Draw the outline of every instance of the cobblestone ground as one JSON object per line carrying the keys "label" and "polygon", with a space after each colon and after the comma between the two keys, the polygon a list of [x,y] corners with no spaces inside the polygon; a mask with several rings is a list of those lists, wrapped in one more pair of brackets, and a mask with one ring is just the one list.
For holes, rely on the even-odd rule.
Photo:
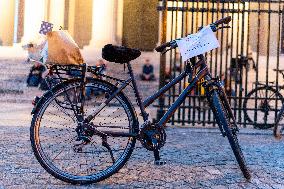
{"label": "cobblestone ground", "polygon": [[[75,186],[59,181],[48,174],[39,164],[32,153],[29,138],[29,128],[31,117],[29,113],[32,108],[30,103],[34,95],[38,91],[27,89],[24,85],[25,78],[30,65],[24,65],[20,63],[24,60],[6,60],[0,60],[0,67],[3,74],[0,74],[0,91],[9,92],[0,96],[0,189],[5,188],[217,188],[284,188],[284,146],[283,141],[276,141],[272,136],[272,130],[262,131],[247,129],[242,129],[239,137],[242,148],[253,176],[250,182],[246,181],[243,177],[228,143],[227,139],[220,136],[218,129],[190,128],[167,128],[167,142],[161,152],[162,158],[168,162],[163,166],[157,166],[153,165],[153,154],[142,148],[138,141],[136,147],[129,161],[119,172],[108,179],[99,183],[86,186]],[[142,95],[148,96],[151,91],[157,86],[157,82],[152,83],[142,82],[137,83],[142,90]],[[114,74],[121,73],[121,70],[110,69],[110,74]],[[139,62],[133,64],[136,70],[140,70]],[[136,71],[136,76],[138,77],[139,71]],[[150,111],[151,114],[156,111]]]}
{"label": "cobblestone ground", "polygon": [[262,131],[246,129],[242,129],[239,135],[240,142],[249,166],[252,172],[252,180],[249,182],[244,179],[234,157],[226,138],[220,137],[218,129],[190,128],[167,128],[167,142],[161,152],[163,159],[167,161],[167,164],[163,166],[157,166],[153,165],[153,154],[142,148],[138,141],[135,150],[127,164],[119,172],[108,179],[99,183],[86,186],[73,186],[58,180],[49,175],[39,164],[32,153],[29,138],[29,124],[31,118],[29,114],[31,108],[31,104],[25,104],[1,103],[0,116],[0,155],[0,188],[112,188],[217,188],[284,188],[284,158],[283,141],[277,141],[273,138],[270,130]]}

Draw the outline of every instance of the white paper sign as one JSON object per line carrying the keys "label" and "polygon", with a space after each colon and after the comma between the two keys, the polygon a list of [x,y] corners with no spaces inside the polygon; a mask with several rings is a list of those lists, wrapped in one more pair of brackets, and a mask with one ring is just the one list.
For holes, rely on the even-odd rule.
{"label": "white paper sign", "polygon": [[220,45],[215,35],[210,26],[206,26],[201,30],[198,33],[189,35],[186,37],[176,41],[181,53],[183,60],[187,60],[195,56],[206,53],[207,52],[216,48],[220,47]]}

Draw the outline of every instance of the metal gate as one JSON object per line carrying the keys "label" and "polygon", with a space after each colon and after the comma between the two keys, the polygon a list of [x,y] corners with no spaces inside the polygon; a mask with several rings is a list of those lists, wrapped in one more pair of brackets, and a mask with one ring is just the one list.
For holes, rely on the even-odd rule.
{"label": "metal gate", "polygon": [[[273,69],[284,69],[284,54],[284,28],[283,10],[284,2],[281,0],[209,0],[160,0],[158,10],[160,13],[160,42],[163,43],[178,38],[183,37],[191,33],[195,33],[200,26],[205,26],[223,17],[232,16],[231,29],[219,30],[216,34],[220,43],[220,48],[207,53],[206,55],[208,64],[213,77],[220,76],[224,83],[234,113],[238,123],[245,126],[251,124],[244,115],[244,109],[252,114],[254,121],[258,118],[258,114],[260,110],[259,103],[263,98],[253,97],[253,106],[243,108],[243,103],[250,91],[262,84],[271,86],[278,90],[284,85],[282,74],[278,71],[273,71]],[[204,95],[204,91],[200,84],[187,98],[187,99],[175,113],[170,122],[175,125],[179,124],[183,125],[187,124],[194,125],[199,124],[203,125],[208,124],[216,124],[212,113],[208,106]],[[160,57],[160,87],[164,86],[168,80],[177,76],[184,69],[184,64],[177,49],[166,55]],[[183,89],[188,85],[188,81],[184,80],[175,87],[168,91],[164,96],[159,99],[158,117],[162,115],[167,109],[177,98]],[[282,104],[277,98],[275,104],[274,113],[276,114]],[[265,94],[266,99],[270,95]]]}

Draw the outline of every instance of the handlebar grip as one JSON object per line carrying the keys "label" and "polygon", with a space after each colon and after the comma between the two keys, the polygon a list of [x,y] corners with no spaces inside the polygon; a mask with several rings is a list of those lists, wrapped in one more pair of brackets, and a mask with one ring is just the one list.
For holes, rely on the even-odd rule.
{"label": "handlebar grip", "polygon": [[224,18],[223,18],[219,20],[214,23],[216,25],[226,24],[230,23],[232,19],[231,16],[229,16]]}
{"label": "handlebar grip", "polygon": [[158,52],[162,52],[165,48],[170,46],[170,42],[166,42],[168,43],[165,43],[155,48],[156,51]]}

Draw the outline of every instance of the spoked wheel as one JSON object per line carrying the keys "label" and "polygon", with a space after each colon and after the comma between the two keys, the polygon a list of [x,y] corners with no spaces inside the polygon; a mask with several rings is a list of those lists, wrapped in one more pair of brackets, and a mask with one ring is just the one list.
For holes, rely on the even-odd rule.
{"label": "spoked wheel", "polygon": [[283,97],[278,91],[271,87],[260,87],[253,90],[247,95],[245,100],[243,106],[245,117],[248,121],[250,123],[254,125],[254,127],[261,129],[265,129],[273,127],[275,124],[277,113],[281,107],[284,102],[284,98]]}
{"label": "spoked wheel", "polygon": [[283,123],[280,122],[283,120],[284,116],[284,104],[283,104],[281,109],[277,116],[273,132],[275,137],[278,139],[282,138],[282,136],[284,133],[284,127]]}
{"label": "spoked wheel", "polygon": [[[134,149],[136,138],[134,134],[137,130],[137,119],[133,107],[123,93],[120,93],[94,117],[82,127],[78,129],[78,122],[74,112],[71,106],[80,105],[80,83],[77,81],[70,81],[56,87],[51,91],[46,93],[36,108],[32,121],[30,131],[30,137],[33,150],[37,159],[44,169],[58,179],[75,184],[87,184],[97,182],[109,177],[120,169],[126,162]],[[85,113],[84,117],[92,115],[97,111],[99,106],[107,99],[116,87],[106,82],[92,79],[87,79],[86,91],[88,94],[84,107]],[[111,136],[106,134],[107,132],[122,133],[120,134]]]}
{"label": "spoked wheel", "polygon": [[215,90],[212,90],[208,100],[210,102],[212,109],[214,113],[214,116],[218,125],[219,125],[227,137],[236,159],[245,178],[249,180],[251,177],[250,172],[248,168],[243,154],[238,141],[237,136],[236,130],[235,126],[230,123],[230,117],[228,111],[226,111],[226,106],[223,102],[220,97],[220,94]]}

